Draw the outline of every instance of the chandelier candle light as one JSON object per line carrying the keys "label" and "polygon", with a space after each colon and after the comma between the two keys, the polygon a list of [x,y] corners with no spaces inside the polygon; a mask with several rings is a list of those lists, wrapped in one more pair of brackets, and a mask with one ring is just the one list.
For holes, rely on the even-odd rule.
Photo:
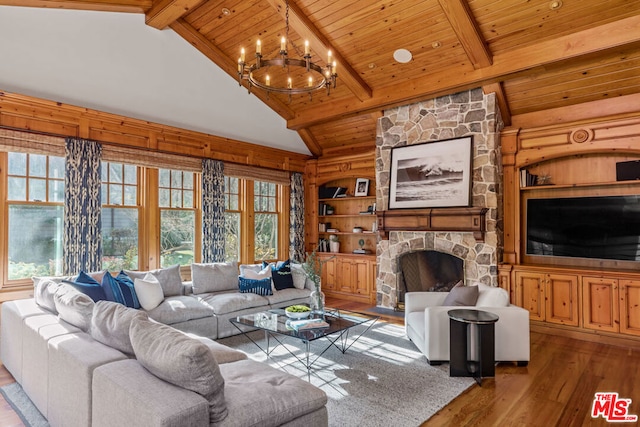
{"label": "chandelier candle light", "polygon": [[[290,58],[288,54],[289,32],[289,0],[286,0],[286,35],[281,38],[279,56],[272,59],[263,59],[261,40],[256,41],[256,63],[249,65],[245,60],[245,48],[241,49],[238,65],[238,79],[240,86],[243,80],[247,80],[249,94],[253,85],[268,92],[267,96],[270,92],[289,94],[289,101],[292,94],[308,93],[311,98],[314,91],[326,88],[329,96],[331,87],[335,88],[337,76],[336,69],[336,62],[332,60],[332,55],[329,49],[327,56],[327,64],[324,68],[311,61],[311,53],[309,42],[305,40],[304,54],[301,59]],[[272,79],[269,74],[265,74],[262,80],[258,77],[258,70],[267,69],[274,66],[281,67],[283,73],[286,73],[286,84],[284,79]],[[293,82],[292,73],[298,74],[302,68],[309,77],[301,82]]]}

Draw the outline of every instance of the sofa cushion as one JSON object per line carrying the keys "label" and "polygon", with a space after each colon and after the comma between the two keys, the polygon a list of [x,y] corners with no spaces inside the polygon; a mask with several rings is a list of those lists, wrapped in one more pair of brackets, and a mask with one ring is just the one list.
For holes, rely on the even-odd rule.
{"label": "sofa cushion", "polygon": [[233,425],[272,426],[285,425],[299,417],[322,408],[327,402],[326,393],[319,388],[302,379],[262,363],[251,360],[244,360],[219,366],[225,381],[225,393],[230,416],[229,421],[234,420]]}
{"label": "sofa cushion", "polygon": [[478,298],[478,286],[464,286],[460,280],[451,290],[446,297],[443,303],[443,306],[474,306]]}
{"label": "sofa cushion", "polygon": [[162,288],[158,280],[152,274],[148,273],[143,279],[137,278],[134,279],[134,288],[141,307],[145,310],[149,311],[155,309],[164,299]]}
{"label": "sofa cushion", "polygon": [[197,294],[230,290],[237,290],[238,282],[237,283],[238,271],[237,263],[231,262],[229,263],[213,263],[199,264],[195,263],[191,265],[193,294]]}
{"label": "sofa cushion", "polygon": [[131,323],[130,334],[133,347],[137,360],[154,375],[172,384],[195,392],[203,396],[209,403],[210,423],[221,422],[227,415],[227,411],[224,392],[224,380],[220,372],[219,367],[212,353],[206,345],[199,341],[191,338],[169,326],[164,325],[145,319],[136,318]]}
{"label": "sofa cushion", "polygon": [[239,268],[240,275],[244,276],[247,271],[252,271],[257,273],[264,269],[263,265],[261,264],[241,264],[240,263]]}
{"label": "sofa cushion", "polygon": [[478,290],[479,292],[477,301],[475,305],[478,307],[506,307],[510,304],[509,300],[509,296],[506,290],[499,287],[490,286],[482,283],[477,283]]}
{"label": "sofa cushion", "polygon": [[202,301],[199,297],[191,295],[183,295],[165,298],[158,306],[148,311],[149,317],[161,323],[169,325],[203,318],[212,317],[214,313],[211,307]]}
{"label": "sofa cushion", "polygon": [[230,363],[241,360],[244,360],[248,358],[247,354],[239,350],[233,349],[214,340],[191,333],[183,332],[184,334],[205,344],[210,350],[219,365],[225,363]]}
{"label": "sofa cushion", "polygon": [[276,290],[281,290],[290,288],[294,288],[293,280],[290,265],[290,261],[288,260],[278,266],[278,265],[272,267],[272,279]]}
{"label": "sofa cushion", "polygon": [[272,295],[271,278],[257,279],[251,279],[240,276],[238,278],[238,287],[240,293],[252,293],[265,296],[266,295]]}
{"label": "sofa cushion", "polygon": [[124,273],[134,280],[134,284],[136,278],[143,279],[149,273],[155,277],[161,285],[164,297],[178,295],[183,293],[182,279],[180,273],[180,265],[177,264],[173,266],[149,271],[136,271],[124,270]]}
{"label": "sofa cushion", "polygon": [[273,295],[264,296],[270,305],[278,305],[285,302],[289,302],[295,300],[306,299],[307,301],[311,293],[308,289],[302,289],[290,288],[275,292]]}
{"label": "sofa cushion", "polygon": [[[290,265],[293,282],[294,287],[297,289],[303,289],[307,286],[307,282],[308,278],[301,264],[291,263]],[[310,290],[314,283],[309,280],[311,284]]]}
{"label": "sofa cushion", "polygon": [[118,303],[109,301],[99,301],[94,305],[90,331],[91,335],[95,340],[129,355],[134,354],[129,335],[130,324],[134,318],[140,318],[145,319],[149,317],[146,312],[130,308]]}
{"label": "sofa cushion", "polygon": [[54,300],[56,309],[60,318],[70,324],[77,327],[86,333],[89,329],[93,312],[94,301],[87,295],[77,290],[72,286],[66,283],[61,283],[54,296]]}
{"label": "sofa cushion", "polygon": [[57,314],[55,306],[54,296],[59,286],[59,282],[57,282],[48,277],[44,277],[38,279],[37,283],[35,283],[34,292],[34,298],[37,305],[50,311]]}
{"label": "sofa cushion", "polygon": [[68,284],[72,286],[79,291],[89,296],[94,301],[107,300],[108,297],[101,283],[96,280],[91,276],[83,271],[82,270],[75,279],[71,280],[64,280],[63,282]]}
{"label": "sofa cushion", "polygon": [[216,315],[226,314],[245,309],[264,306],[268,306],[268,301],[266,297],[251,293],[240,293],[236,291],[232,292],[228,292],[202,295],[202,300],[212,308]]}

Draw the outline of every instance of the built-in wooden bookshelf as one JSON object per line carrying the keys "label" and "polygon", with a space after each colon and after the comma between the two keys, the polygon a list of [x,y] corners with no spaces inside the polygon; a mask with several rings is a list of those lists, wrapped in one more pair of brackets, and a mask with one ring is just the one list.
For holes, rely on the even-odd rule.
{"label": "built-in wooden bookshelf", "polygon": [[[620,261],[616,260],[533,255],[527,252],[527,216],[528,202],[533,199],[565,199],[585,197],[640,195],[640,181],[620,179],[616,173],[618,163],[640,160],[640,147],[637,143],[640,115],[633,117],[615,117],[589,122],[571,123],[535,129],[508,129],[502,132],[502,145],[504,180],[504,246],[503,261],[499,268],[500,286],[510,291],[511,302],[529,310],[532,328],[590,340],[621,342],[640,339],[640,261]],[[526,176],[538,176],[529,180]]]}
{"label": "built-in wooden bookshelf", "polygon": [[[322,286],[324,292],[329,296],[356,301],[375,303],[377,220],[375,213],[375,183],[374,156],[373,151],[352,156],[309,161],[307,166],[306,201],[316,209],[307,209],[307,233],[308,251],[316,250],[323,261]],[[356,196],[356,183],[359,179],[368,179],[368,187],[366,193]],[[319,197],[333,192],[320,190],[328,188],[343,188],[342,197]],[[328,242],[332,239],[339,241],[339,250],[332,252]]]}

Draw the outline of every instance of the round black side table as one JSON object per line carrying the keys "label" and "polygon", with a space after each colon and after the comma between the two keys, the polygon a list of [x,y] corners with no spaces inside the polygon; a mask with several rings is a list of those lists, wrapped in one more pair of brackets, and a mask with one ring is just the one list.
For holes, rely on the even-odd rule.
{"label": "round black side table", "polygon": [[484,311],[472,309],[454,309],[447,312],[450,319],[450,376],[473,376],[477,383],[481,386],[483,377],[495,377],[495,323],[500,319],[496,314]]}

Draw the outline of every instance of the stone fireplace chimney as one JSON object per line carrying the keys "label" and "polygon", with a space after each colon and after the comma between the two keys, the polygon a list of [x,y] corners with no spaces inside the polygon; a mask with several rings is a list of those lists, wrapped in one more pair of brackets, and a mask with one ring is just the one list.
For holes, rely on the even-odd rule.
{"label": "stone fireplace chimney", "polygon": [[[465,227],[434,231],[417,229],[382,231],[383,238],[377,242],[377,306],[396,309],[398,303],[399,277],[399,257],[406,253],[422,250],[432,250],[456,256],[464,261],[464,279],[466,283],[479,282],[495,286],[498,282],[497,265],[502,247],[501,212],[500,208],[502,196],[499,134],[502,124],[494,93],[484,95],[481,88],[387,110],[377,123],[376,158],[377,209],[379,213],[388,209],[391,159],[392,148],[434,141],[438,141],[467,136],[472,136],[473,149],[472,196],[473,213],[482,212],[482,237]],[[439,208],[436,214],[459,213],[460,208]]]}

